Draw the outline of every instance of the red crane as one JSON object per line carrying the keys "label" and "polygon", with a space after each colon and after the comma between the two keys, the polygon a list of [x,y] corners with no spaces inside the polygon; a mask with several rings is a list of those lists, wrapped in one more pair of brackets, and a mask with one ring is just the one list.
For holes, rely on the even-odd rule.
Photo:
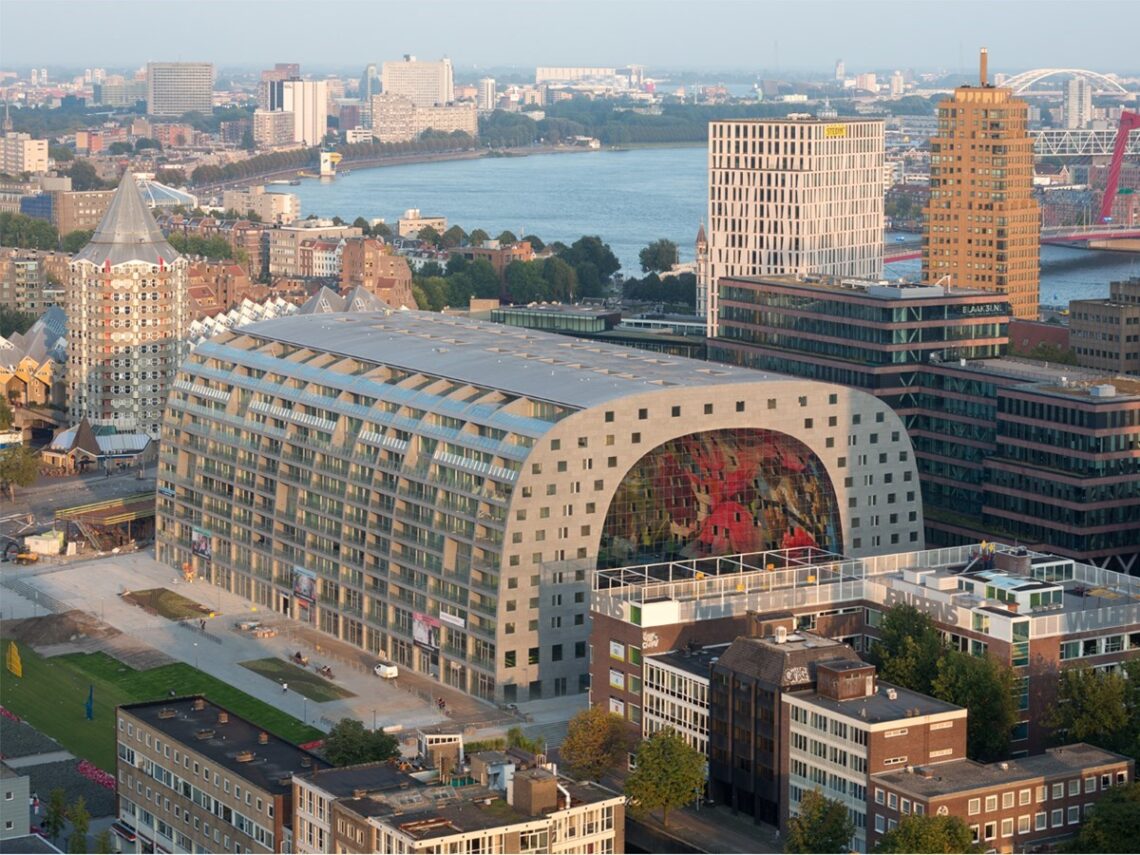
{"label": "red crane", "polygon": [[1111,214],[1117,191],[1123,158],[1127,147],[1129,135],[1132,130],[1140,129],[1140,113],[1126,111],[1122,111],[1117,135],[1115,140],[1113,153],[1108,173],[1100,214],[1100,223],[1106,223],[1111,221]]}

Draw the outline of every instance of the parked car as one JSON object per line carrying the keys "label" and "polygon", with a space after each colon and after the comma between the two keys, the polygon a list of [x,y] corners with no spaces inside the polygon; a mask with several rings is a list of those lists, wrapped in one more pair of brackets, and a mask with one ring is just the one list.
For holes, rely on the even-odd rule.
{"label": "parked car", "polygon": [[375,665],[373,670],[376,675],[384,679],[394,679],[398,677],[398,666],[391,662],[382,660]]}

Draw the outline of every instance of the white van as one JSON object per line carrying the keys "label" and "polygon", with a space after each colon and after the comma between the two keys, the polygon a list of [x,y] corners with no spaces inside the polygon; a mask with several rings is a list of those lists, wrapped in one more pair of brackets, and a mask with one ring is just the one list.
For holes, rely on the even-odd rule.
{"label": "white van", "polygon": [[382,660],[375,665],[373,670],[376,675],[384,679],[394,679],[398,677],[398,666],[386,660]]}

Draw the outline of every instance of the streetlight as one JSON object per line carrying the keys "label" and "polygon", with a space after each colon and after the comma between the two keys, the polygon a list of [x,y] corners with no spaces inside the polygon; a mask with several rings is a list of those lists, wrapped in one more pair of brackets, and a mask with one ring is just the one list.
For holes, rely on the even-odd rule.
{"label": "streetlight", "polygon": [[306,725],[308,724],[307,715],[307,696],[303,696],[303,720]]}
{"label": "streetlight", "polygon": [[194,651],[195,655],[195,669],[198,669],[199,661],[198,642],[193,642]]}

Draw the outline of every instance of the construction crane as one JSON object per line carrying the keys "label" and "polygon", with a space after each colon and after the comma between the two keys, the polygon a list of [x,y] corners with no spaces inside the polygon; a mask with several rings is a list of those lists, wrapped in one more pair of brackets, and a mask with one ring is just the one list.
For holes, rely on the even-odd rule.
{"label": "construction crane", "polygon": [[1107,223],[1111,221],[1112,208],[1117,192],[1122,164],[1130,133],[1134,130],[1140,129],[1140,113],[1126,111],[1122,111],[1109,169],[1100,212],[1100,223]]}

